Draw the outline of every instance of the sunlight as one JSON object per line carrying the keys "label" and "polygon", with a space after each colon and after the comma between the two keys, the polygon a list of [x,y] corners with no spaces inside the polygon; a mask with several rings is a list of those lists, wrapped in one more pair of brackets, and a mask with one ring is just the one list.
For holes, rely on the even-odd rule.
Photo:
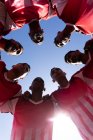
{"label": "sunlight", "polygon": [[53,136],[53,140],[83,140],[80,135],[76,127],[72,121],[68,116],[61,114],[57,116],[54,118]]}

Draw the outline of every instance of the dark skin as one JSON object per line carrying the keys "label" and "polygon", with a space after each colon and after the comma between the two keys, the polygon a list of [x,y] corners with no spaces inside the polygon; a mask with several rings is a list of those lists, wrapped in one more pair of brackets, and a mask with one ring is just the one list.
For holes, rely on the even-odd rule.
{"label": "dark skin", "polygon": [[61,89],[62,88],[66,88],[69,84],[68,79],[67,81],[66,74],[59,68],[52,68],[55,70],[51,71],[51,77],[53,81],[58,83]]}
{"label": "dark skin", "polygon": [[28,88],[32,91],[31,95],[29,91],[26,91],[24,94],[25,99],[29,99],[30,97],[33,101],[37,102],[43,99],[43,95],[42,97],[44,89],[44,84],[40,78],[38,81],[38,78],[35,78],[32,82],[31,86]]}

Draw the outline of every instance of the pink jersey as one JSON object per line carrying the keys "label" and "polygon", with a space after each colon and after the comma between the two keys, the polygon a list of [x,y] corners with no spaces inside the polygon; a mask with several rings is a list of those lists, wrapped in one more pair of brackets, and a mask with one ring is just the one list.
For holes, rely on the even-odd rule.
{"label": "pink jersey", "polygon": [[[82,31],[83,31],[84,34],[92,34],[93,32],[93,21],[92,23],[93,17],[93,1],[91,0],[62,0],[67,2],[65,2],[64,10],[63,7],[62,3],[59,4],[62,6],[62,11],[59,12],[60,9],[56,5],[58,13],[60,18],[66,23],[69,23],[75,25]],[[58,2],[60,0],[56,1]]]}
{"label": "pink jersey", "polygon": [[50,98],[50,100],[35,102],[29,99],[28,101],[21,97],[18,101],[15,108],[14,117],[13,126],[12,131],[11,140],[42,140],[52,140],[53,121],[54,109],[53,103]]}
{"label": "pink jersey", "polygon": [[6,71],[6,66],[4,62],[2,61],[0,61],[0,103],[5,102],[11,98],[11,97],[15,95],[19,92],[21,91],[21,86],[16,82],[12,82],[8,81],[5,77],[5,73],[7,70]]}
{"label": "pink jersey", "polygon": [[49,7],[48,0],[37,0],[39,1],[35,0],[4,0],[5,2],[6,7],[10,16],[14,22],[15,22],[18,27],[22,27],[25,24],[31,22],[31,20],[35,19],[39,19],[37,20],[45,18],[46,19],[48,15],[48,9]]}
{"label": "pink jersey", "polygon": [[75,123],[77,127],[80,132],[81,136],[85,139],[83,140],[93,140],[93,55],[91,55],[92,58],[90,62],[83,68],[75,74],[71,78],[69,87],[65,89],[60,89],[56,91],[52,94],[54,97],[56,99],[63,110],[63,111],[67,112],[72,119],[74,123]]}

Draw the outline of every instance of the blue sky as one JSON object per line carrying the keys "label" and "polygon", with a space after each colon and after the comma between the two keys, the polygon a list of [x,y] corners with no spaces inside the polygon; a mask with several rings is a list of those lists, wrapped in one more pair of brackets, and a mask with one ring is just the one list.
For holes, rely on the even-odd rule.
{"label": "blue sky", "polygon": [[[22,29],[15,31],[11,32],[10,34],[5,37],[11,39],[12,38],[19,41],[23,46],[24,47],[24,51],[22,55],[15,57],[17,56],[12,56],[8,55],[4,52],[2,52],[2,60],[4,60],[7,65],[7,68],[10,69],[12,65],[13,65],[20,62],[25,62],[31,65],[31,72],[29,73],[25,79],[19,81],[19,82],[22,86],[22,88],[23,92],[28,89],[33,79],[38,76],[43,78],[45,82],[45,86],[46,90],[44,93],[45,94],[51,94],[52,91],[56,90],[58,86],[56,83],[52,83],[52,80],[50,76],[50,72],[51,68],[55,67],[59,67],[63,69],[67,74],[67,76],[68,80],[69,80],[72,74],[73,74],[83,66],[84,65],[79,66],[69,65],[71,64],[66,64],[64,61],[64,55],[70,50],[74,50],[78,49],[82,51],[85,43],[89,38],[90,40],[90,36],[86,36],[78,33],[73,33],[71,37],[71,41],[66,45],[62,48],[57,48],[54,44],[54,38],[56,35],[58,31],[63,30],[63,29],[65,26],[65,25],[61,20],[56,17],[46,21],[41,21],[40,24],[44,31],[44,40],[43,44],[39,46],[33,43],[30,39],[28,35],[29,29],[27,25],[25,25]],[[12,115],[7,113],[3,114],[0,114],[0,140],[9,140],[11,131],[12,123]]]}

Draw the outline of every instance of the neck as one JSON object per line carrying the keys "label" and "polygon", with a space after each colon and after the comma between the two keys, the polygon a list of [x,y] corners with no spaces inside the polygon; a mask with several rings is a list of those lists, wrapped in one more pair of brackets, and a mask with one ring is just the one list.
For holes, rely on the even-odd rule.
{"label": "neck", "polygon": [[40,101],[41,99],[42,101],[42,92],[40,91],[41,92],[37,91],[33,91],[32,94],[32,95],[31,99],[36,102]]}
{"label": "neck", "polygon": [[4,50],[6,43],[6,39],[2,38],[0,40],[0,50]]}
{"label": "neck", "polygon": [[14,74],[13,70],[9,70],[9,72],[8,70],[6,74],[8,79],[11,80],[15,80],[17,77],[15,73]]}
{"label": "neck", "polygon": [[58,83],[60,87],[60,88],[64,88],[68,87],[69,83],[67,79],[63,80],[60,80]]}
{"label": "neck", "polygon": [[36,31],[41,29],[39,23],[39,21],[37,20],[32,21],[30,24],[29,22],[29,26],[30,32],[34,32],[32,31],[36,32],[38,32]]}
{"label": "neck", "polygon": [[85,64],[87,63],[89,58],[89,54],[88,53],[83,55],[82,56],[82,63]]}

